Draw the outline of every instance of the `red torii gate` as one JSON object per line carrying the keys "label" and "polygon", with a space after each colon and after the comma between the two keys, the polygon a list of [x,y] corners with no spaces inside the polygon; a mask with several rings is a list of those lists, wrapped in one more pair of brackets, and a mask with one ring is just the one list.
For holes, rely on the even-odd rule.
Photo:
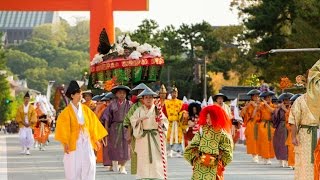
{"label": "red torii gate", "polygon": [[143,11],[148,10],[148,0],[0,0],[0,11],[90,11],[90,61],[97,52],[97,48],[99,43],[99,36],[102,28],[106,28],[110,42],[112,43],[115,41],[114,28],[113,15],[113,11]]}

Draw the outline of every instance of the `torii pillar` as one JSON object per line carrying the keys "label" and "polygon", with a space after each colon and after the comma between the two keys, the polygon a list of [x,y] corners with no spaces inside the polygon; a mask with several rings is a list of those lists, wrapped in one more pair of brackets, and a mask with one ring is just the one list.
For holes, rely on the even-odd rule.
{"label": "torii pillar", "polygon": [[102,28],[106,28],[110,42],[110,43],[114,43],[115,39],[114,23],[113,18],[113,11],[148,11],[148,0],[0,0],[0,11],[90,11],[90,61],[97,52],[97,48],[99,43],[99,36]]}

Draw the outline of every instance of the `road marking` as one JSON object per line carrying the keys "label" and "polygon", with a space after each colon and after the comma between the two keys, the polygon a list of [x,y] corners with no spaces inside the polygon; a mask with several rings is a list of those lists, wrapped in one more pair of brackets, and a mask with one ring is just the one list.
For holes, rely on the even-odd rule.
{"label": "road marking", "polygon": [[1,135],[0,138],[0,148],[1,146],[0,151],[0,179],[3,180],[8,180],[7,169],[7,152],[6,137],[5,135]]}

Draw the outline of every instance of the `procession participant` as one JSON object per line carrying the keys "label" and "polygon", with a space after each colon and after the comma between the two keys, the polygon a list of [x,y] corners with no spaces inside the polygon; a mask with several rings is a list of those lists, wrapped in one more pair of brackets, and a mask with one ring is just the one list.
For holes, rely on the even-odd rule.
{"label": "procession participant", "polygon": [[[135,143],[135,151],[137,154],[137,179],[164,179],[164,173],[163,160],[166,161],[166,157],[164,156],[165,159],[162,159],[161,153],[160,140],[160,133],[158,129],[159,123],[155,120],[159,114],[158,110],[154,104],[154,99],[158,95],[149,88],[148,88],[141,92],[138,96],[138,98],[142,98],[143,104],[135,110],[133,114],[130,118],[131,125],[133,129],[133,134],[136,139],[134,143]],[[168,125],[168,121],[166,117],[162,114],[160,121],[162,129],[167,129]],[[164,140],[164,147],[166,146],[166,142]],[[164,152],[162,153],[166,154],[165,149],[163,148]]]}
{"label": "procession participant", "polygon": [[185,134],[184,133],[185,142],[185,146],[187,146],[197,132],[198,132],[199,128],[198,121],[199,115],[201,111],[201,105],[197,103],[193,102],[194,103],[189,104],[188,109],[189,116],[188,121],[188,127]]}
{"label": "procession participant", "polygon": [[159,97],[162,107],[164,106],[164,103],[167,97],[167,91],[164,85],[162,83],[159,93]]}
{"label": "procession participant", "polygon": [[217,104],[224,109],[226,113],[231,120],[232,117],[231,111],[230,107],[224,102],[228,100],[227,95],[226,97],[223,93],[219,93],[215,95],[214,95],[212,99],[212,100],[216,102],[216,104]]}
{"label": "procession participant", "polygon": [[88,106],[93,112],[96,106],[95,102],[92,100],[93,94],[91,90],[86,90],[88,91],[84,91],[83,90],[82,95],[84,99],[86,101],[82,103],[87,106]]}
{"label": "procession participant", "polygon": [[291,125],[292,135],[292,142],[295,146],[295,179],[299,179],[310,180],[314,178],[315,180],[319,179],[319,165],[320,161],[319,156],[319,142],[316,148],[317,134],[317,129],[319,128],[320,114],[319,108],[320,96],[320,60],[318,60],[308,72],[308,76],[306,89],[306,93],[297,98],[293,104],[290,112],[289,121]]}
{"label": "procession participant", "polygon": [[314,180],[314,166],[317,162],[314,162],[314,154],[313,154],[316,149],[317,135],[317,131],[319,124],[319,120],[311,112],[308,106],[307,94],[301,94],[292,105],[288,121],[291,127],[292,144],[294,144],[295,158],[295,163],[294,176],[296,180],[302,179],[309,180]]}
{"label": "procession participant", "polygon": [[231,136],[231,122],[224,110],[220,106],[216,105],[206,106],[200,113],[199,122],[201,126],[200,132],[196,133],[192,141],[186,149],[184,154],[184,158],[193,166],[193,173],[192,178],[193,180],[204,179],[223,179],[223,171],[225,167],[232,161],[233,153],[233,144]]}
{"label": "procession participant", "polygon": [[[104,122],[105,126],[109,133],[107,140],[109,146],[108,149],[108,155],[112,163],[112,167],[114,172],[119,172],[119,168],[121,174],[127,174],[125,167],[126,162],[130,159],[130,148],[128,144],[128,133],[127,129],[123,127],[123,123],[125,116],[128,112],[131,106],[131,102],[126,99],[128,94],[132,90],[128,87],[123,85],[119,85],[111,89],[111,93],[115,94],[116,98],[112,100],[108,107],[104,112],[101,118]],[[119,167],[120,164],[120,169]]]}
{"label": "procession participant", "polygon": [[95,155],[94,154],[93,149],[97,151],[101,148],[100,140],[108,134],[104,128],[99,121],[96,115],[86,106],[80,103],[81,97],[81,91],[79,86],[76,81],[72,80],[70,83],[66,92],[66,95],[71,101],[67,107],[59,114],[57,121],[55,135],[55,139],[60,142],[64,147],[64,156],[63,160],[64,164],[65,176],[67,180],[84,180],[95,179],[96,169]]}
{"label": "procession participant", "polygon": [[247,94],[247,95],[252,97],[249,103],[247,103],[242,112],[241,111],[244,120],[244,124],[246,128],[245,131],[246,142],[247,150],[247,154],[251,154],[254,162],[258,163],[259,161],[258,152],[259,154],[257,139],[258,141],[258,129],[260,118],[260,100],[259,95],[261,92],[256,89],[252,89],[254,90],[250,90]]}
{"label": "procession participant", "polygon": [[[108,146],[103,146],[103,148],[101,150],[97,151],[97,162],[102,162],[104,166],[106,166],[107,169],[110,170],[112,169],[111,165],[112,163],[108,155]],[[107,93],[100,96],[102,97],[100,101],[103,103],[103,108],[101,108],[97,115],[100,120],[100,121],[104,127],[106,127],[104,123],[104,121],[101,121],[102,117],[103,114],[106,109],[109,105],[111,100],[114,98],[114,94],[112,92],[108,92],[110,93]]]}
{"label": "procession participant", "polygon": [[240,134],[242,125],[243,124],[243,120],[239,113],[239,109],[237,103],[238,100],[236,99],[232,101],[231,100],[230,106],[232,118],[231,120],[232,124],[232,132],[231,130],[232,137],[234,144],[234,149],[236,144],[240,138]]}
{"label": "procession participant", "polygon": [[94,96],[92,99],[92,100],[96,102],[95,104],[96,106],[94,110],[94,112],[98,118],[99,120],[100,118],[102,115],[102,114],[106,108],[107,106],[105,102],[103,101],[102,100],[103,96],[104,98],[106,94],[104,92],[103,94]]}
{"label": "procession participant", "polygon": [[37,118],[35,110],[33,106],[29,103],[30,101],[30,97],[29,92],[27,92],[24,97],[24,103],[18,108],[16,116],[16,120],[19,125],[19,135],[20,143],[22,147],[22,151],[21,154],[31,155],[30,154],[30,147],[34,144],[34,140],[32,132],[32,128],[35,124],[37,122]]}
{"label": "procession participant", "polygon": [[[104,93],[95,96],[91,99],[96,102],[96,107],[94,111],[94,112],[98,118],[99,120],[102,115],[102,114],[106,108],[107,106],[103,100],[102,102],[102,99],[105,95],[105,93]],[[103,161],[103,151],[104,147],[102,148],[101,148],[97,151],[96,152],[96,163],[102,163]]]}
{"label": "procession participant", "polygon": [[[141,97],[137,97],[138,101],[131,106],[129,110],[124,119],[123,126],[128,129],[128,138],[129,142],[128,142],[131,146],[131,169],[131,174],[136,174],[137,170],[137,154],[135,151],[135,138],[132,133],[132,129],[130,121],[130,117],[132,116],[136,109],[142,106],[142,101]],[[142,92],[144,90],[150,88],[143,83],[141,83],[131,90],[130,94],[134,96],[136,96]]]}
{"label": "procession participant", "polygon": [[[292,168],[294,168],[295,161],[294,144],[292,142],[292,131],[290,125],[288,121],[289,121],[289,117],[287,118],[286,119],[286,126],[288,133],[287,139],[286,140],[286,144],[288,148],[288,166]],[[293,103],[297,98],[301,96],[301,94],[297,94],[293,95],[290,99],[291,103],[293,104]],[[290,113],[289,114],[290,116]]]}
{"label": "procession participant", "polygon": [[35,139],[38,143],[39,145],[39,149],[40,151],[44,151],[45,149],[45,144],[47,141],[49,136],[50,130],[49,126],[50,120],[47,116],[41,109],[41,104],[42,103],[38,102],[36,104],[36,109],[35,109],[37,116],[37,120],[38,120],[37,124],[38,124],[36,128],[34,128],[34,133],[36,137]]}
{"label": "procession participant", "polygon": [[173,151],[177,152],[177,157],[182,157],[183,151],[183,133],[187,127],[183,127],[183,121],[184,113],[188,113],[187,112],[183,110],[183,101],[178,99],[178,89],[174,86],[173,85],[171,95],[171,99],[169,99],[165,100],[164,107],[163,109],[164,113],[168,119],[169,123],[169,126],[167,135],[167,139],[168,143],[167,146],[169,151],[168,155],[170,156],[168,157],[173,157]]}
{"label": "procession participant", "polygon": [[258,131],[258,146],[259,154],[263,159],[265,164],[271,165],[271,159],[275,157],[274,149],[273,144],[273,138],[275,129],[273,127],[272,114],[274,111],[276,107],[272,102],[272,97],[273,97],[275,93],[271,91],[264,91],[266,92],[262,92],[259,96],[263,99],[260,105],[260,111],[261,115],[260,120]]}
{"label": "procession participant", "polygon": [[279,101],[281,102],[278,106],[278,108],[274,111],[273,118],[273,125],[275,129],[274,137],[273,142],[274,150],[276,157],[279,161],[280,165],[283,167],[287,167],[288,153],[288,148],[285,143],[288,136],[288,132],[286,128],[286,119],[287,119],[289,115],[290,105],[291,107],[290,98],[294,95],[291,93],[285,92],[287,93],[282,93],[279,97]]}

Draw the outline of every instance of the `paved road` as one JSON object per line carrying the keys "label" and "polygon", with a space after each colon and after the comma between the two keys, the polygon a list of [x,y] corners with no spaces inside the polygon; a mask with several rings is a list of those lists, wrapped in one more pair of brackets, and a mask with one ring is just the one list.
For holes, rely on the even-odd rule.
{"label": "paved road", "polygon": [[[62,147],[56,142],[54,142],[52,137],[50,138],[52,142],[47,147],[47,151],[39,151],[33,148],[30,156],[22,155],[18,154],[21,150],[18,141],[18,135],[6,135],[0,134],[0,180],[60,180],[64,179],[64,175],[62,159]],[[254,164],[256,163],[251,162],[250,156],[245,154],[245,146],[238,144],[234,155],[234,159],[230,166],[226,168],[225,176],[225,180],[293,180],[293,170],[286,168],[280,168],[276,160],[273,160],[273,165]],[[191,170],[191,166],[182,158],[171,158],[169,161],[169,166],[168,170],[169,174],[169,180],[185,180],[190,179],[192,173]],[[134,176],[128,175],[122,175],[111,172],[107,172],[103,166],[99,165],[97,167],[97,180],[131,180],[135,179]]]}

